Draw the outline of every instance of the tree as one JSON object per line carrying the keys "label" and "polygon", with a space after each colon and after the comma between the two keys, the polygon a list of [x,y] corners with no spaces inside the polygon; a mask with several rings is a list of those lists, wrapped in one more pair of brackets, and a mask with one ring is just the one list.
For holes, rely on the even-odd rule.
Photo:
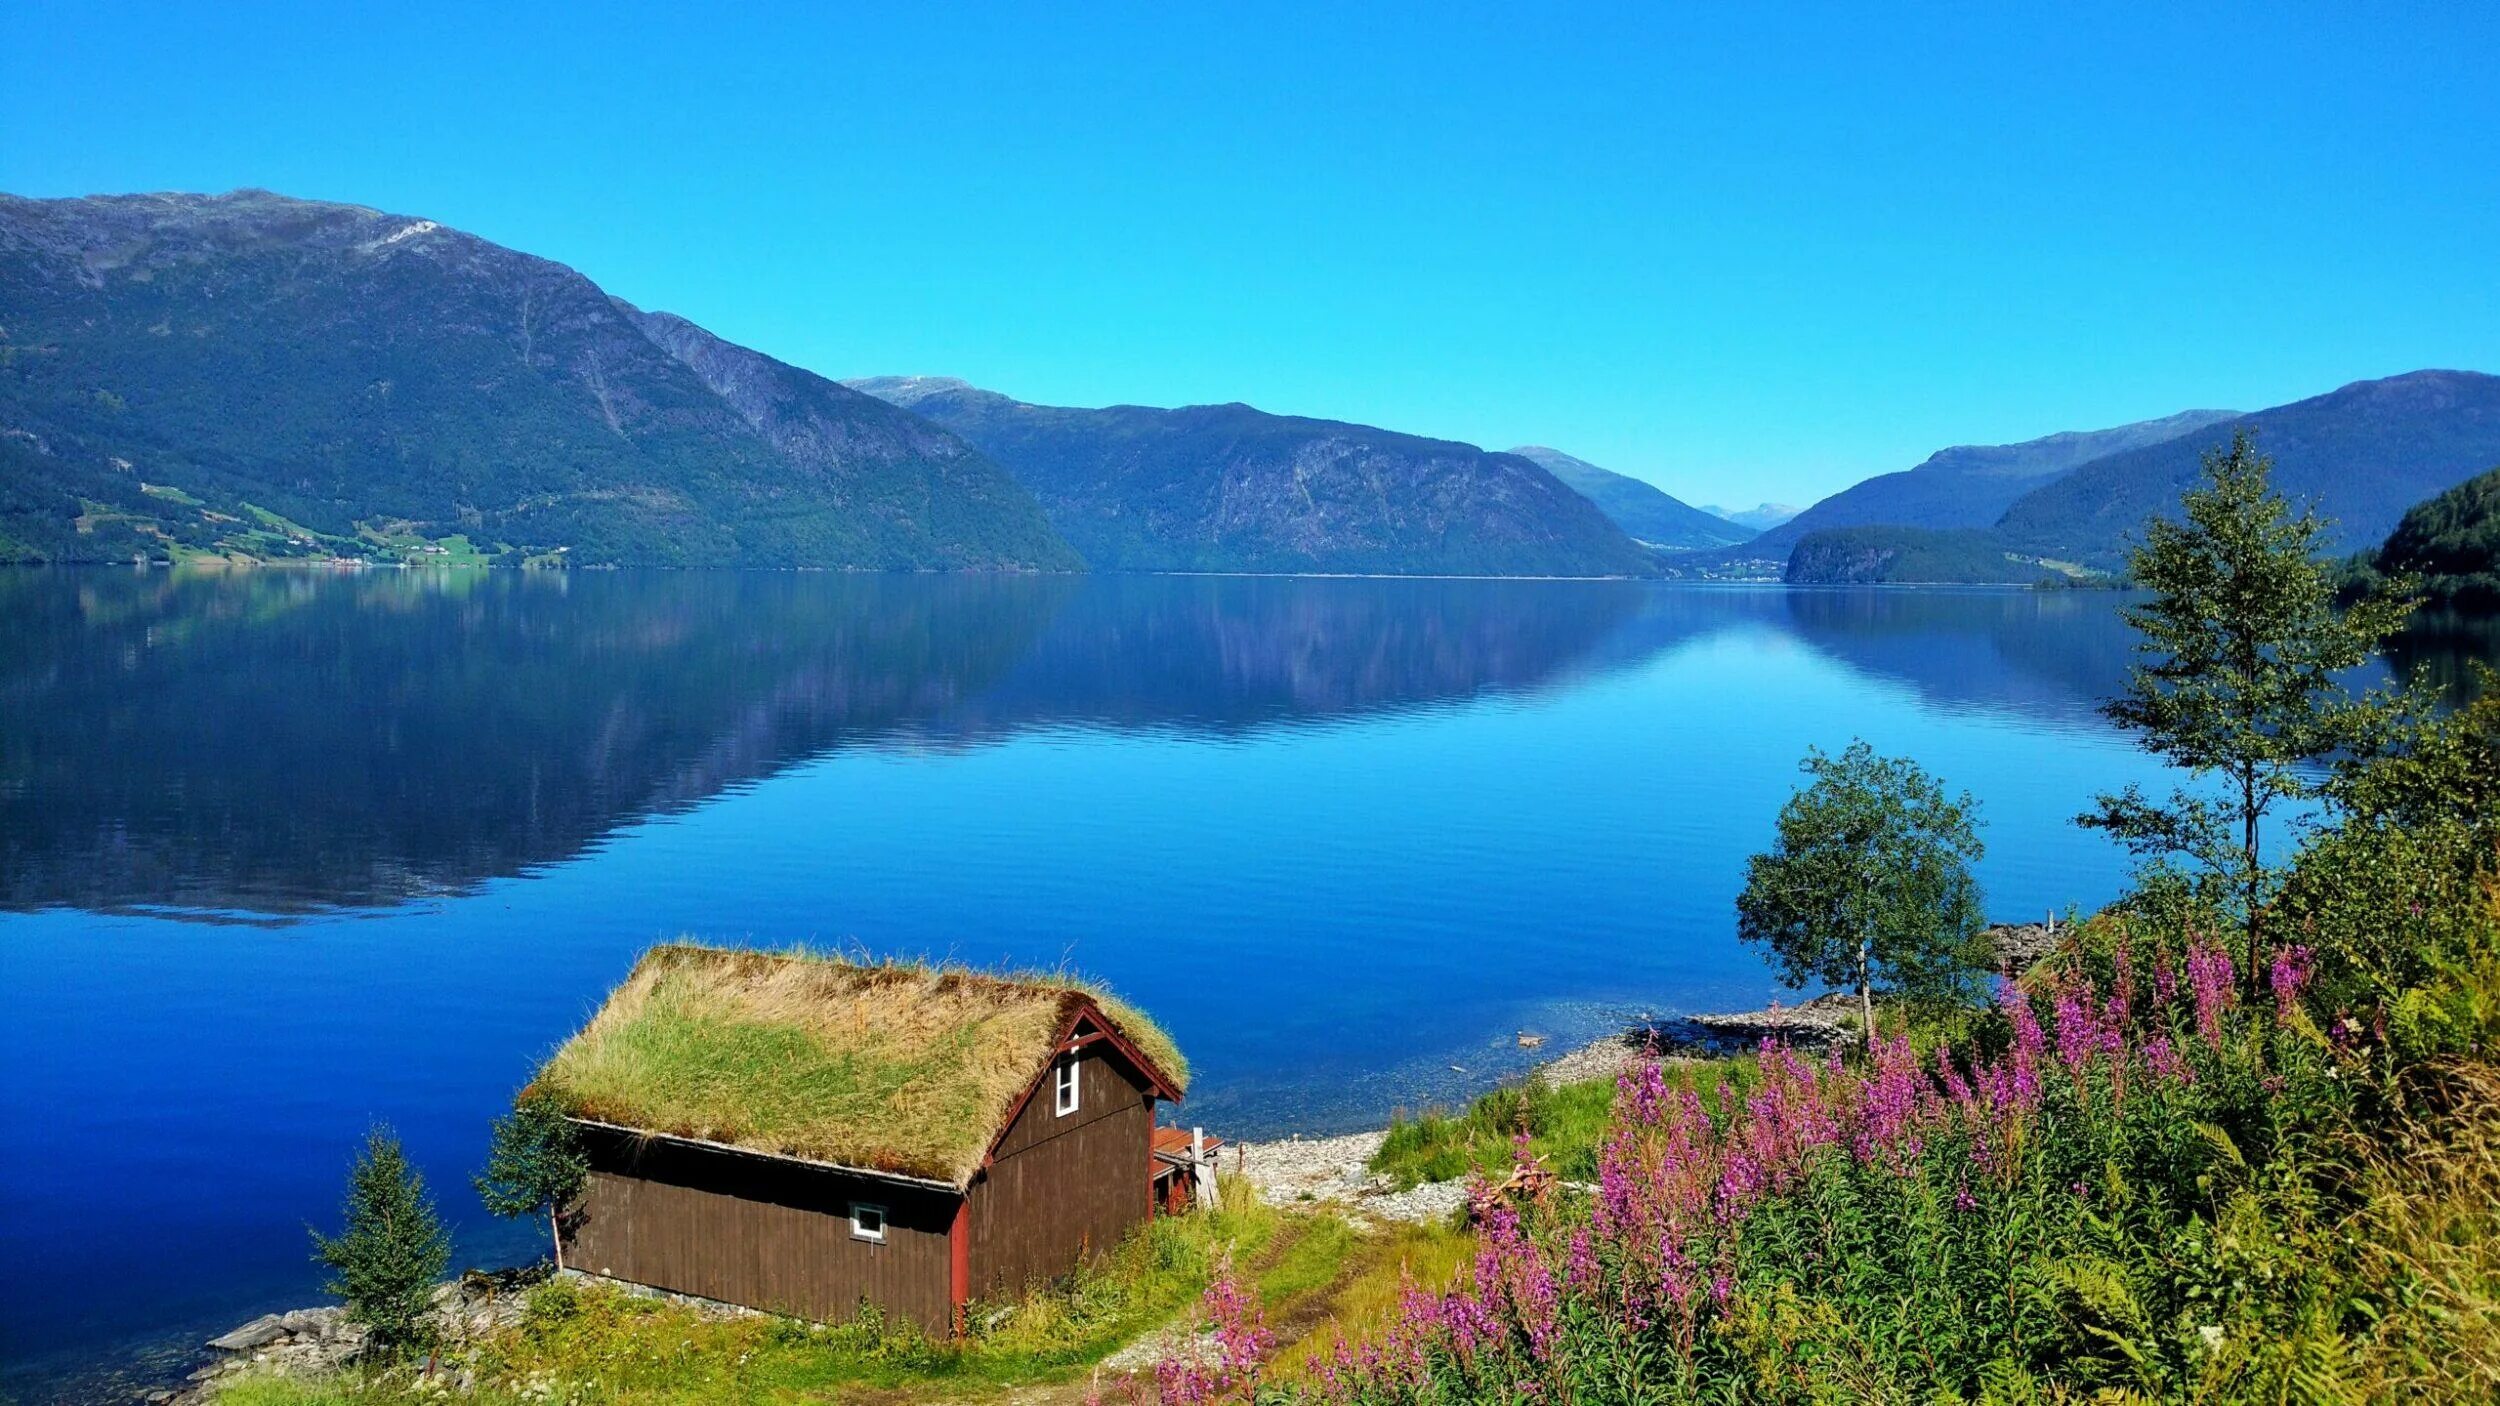
{"label": "tree", "polygon": [[384,1126],[372,1129],[350,1172],[343,1233],[334,1239],[313,1231],[317,1259],[336,1274],[325,1290],[345,1300],[347,1318],[366,1327],[370,1344],[384,1351],[396,1351],[425,1340],[433,1288],[448,1265],[449,1240],[422,1178],[409,1163],[397,1138]]}
{"label": "tree", "polygon": [[2335,567],[2317,554],[2327,524],[2306,507],[2296,515],[2270,484],[2271,464],[2244,430],[2202,458],[2202,482],[2182,498],[2184,521],[2152,520],[2131,557],[2131,574],[2155,598],[2124,612],[2141,637],[2125,695],[2104,705],[2105,715],[2138,734],[2140,746],[2213,789],[2174,788],[2167,801],[2153,801],[2136,785],[2103,797],[2078,823],[2109,832],[2141,857],[2187,860],[2201,892],[2244,925],[2251,989],[2262,971],[2262,914],[2282,875],[2265,863],[2262,842],[2266,821],[2278,806],[2317,796],[2316,763],[2367,736],[2384,704],[2351,698],[2336,676],[2363,663],[2410,612],[2411,603],[2381,589],[2339,610]]}
{"label": "tree", "polygon": [[1767,945],[1780,961],[1784,983],[1796,988],[1811,980],[1856,986],[1869,1044],[1876,1034],[1871,1001],[1875,984],[1919,997],[1950,994],[1969,976],[1965,954],[1983,924],[1980,890],[1969,868],[1985,852],[1976,832],[1976,802],[1966,793],[1949,798],[1938,780],[1907,759],[1884,758],[1859,739],[1836,759],[1812,748],[1800,767],[1813,777],[1779,812],[1775,848],[1748,860],[1746,887],[1737,900],[1740,937]]}
{"label": "tree", "polygon": [[550,1229],[556,1269],[563,1269],[561,1220],[563,1209],[580,1195],[589,1168],[573,1124],[549,1099],[525,1095],[510,1113],[494,1121],[487,1165],[474,1181],[482,1202],[491,1213],[506,1218],[545,1213]]}

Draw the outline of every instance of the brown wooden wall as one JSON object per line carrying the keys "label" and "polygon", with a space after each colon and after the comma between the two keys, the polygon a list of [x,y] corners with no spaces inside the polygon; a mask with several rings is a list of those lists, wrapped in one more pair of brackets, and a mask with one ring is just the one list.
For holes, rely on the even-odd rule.
{"label": "brown wooden wall", "polygon": [[1080,1109],[1064,1118],[1055,1113],[1055,1084],[1048,1074],[1002,1138],[987,1171],[971,1188],[970,1292],[976,1297],[999,1297],[1068,1272],[1087,1252],[1109,1249],[1149,1215],[1149,1157],[1155,1103],[1146,1080],[1105,1042],[1080,1050]]}
{"label": "brown wooden wall", "polygon": [[[949,1230],[959,1198],[949,1192],[853,1177],[819,1168],[587,1128],[593,1170],[577,1221],[568,1238],[567,1265],[633,1283],[829,1322],[855,1317],[863,1298],[938,1335],[951,1323]],[[884,1244],[852,1237],[848,1207],[854,1199],[886,1206],[889,1219]]]}

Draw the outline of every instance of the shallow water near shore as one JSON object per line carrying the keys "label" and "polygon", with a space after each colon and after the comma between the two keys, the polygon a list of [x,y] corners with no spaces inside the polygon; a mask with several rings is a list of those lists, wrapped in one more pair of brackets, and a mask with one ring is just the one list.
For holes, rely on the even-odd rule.
{"label": "shallow water near shore", "polygon": [[395,1126],[455,1221],[462,1263],[529,1255],[533,1227],[488,1221],[468,1191],[490,1116],[650,942],[678,936],[1085,970],[1157,1014],[1197,1067],[1184,1118],[1239,1138],[1375,1126],[1395,1110],[1457,1099],[1634,1019],[1755,1005],[1779,993],[1759,957],[1733,941],[1731,901],[1808,744],[1907,752],[1985,803],[1989,909],[2021,919],[2111,896],[2123,857],[2067,822],[2096,791],[2156,773],[2093,709],[2121,680],[2131,641],[2108,593],[1801,591],[1565,582],[428,572],[187,574],[98,570],[0,575],[0,1389],[44,1400],[81,1368],[318,1298],[303,1227],[334,1220],[344,1166],[370,1122]]}

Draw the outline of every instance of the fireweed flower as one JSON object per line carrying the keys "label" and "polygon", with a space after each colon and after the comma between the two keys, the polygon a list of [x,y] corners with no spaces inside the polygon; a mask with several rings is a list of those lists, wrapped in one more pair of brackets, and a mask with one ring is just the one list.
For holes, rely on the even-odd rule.
{"label": "fireweed flower", "polygon": [[2269,971],[2270,987],[2275,998],[2278,1019],[2288,1018],[2293,1004],[2313,972],[2313,953],[2307,945],[2294,945],[2275,952]]}
{"label": "fireweed flower", "polygon": [[2187,972],[2194,1004],[2197,1029],[2210,1047],[2218,1051],[2221,1044],[2221,1017],[2237,1002],[2233,967],[2229,956],[2218,948],[2208,948],[2199,943],[2192,943],[2187,954]]}

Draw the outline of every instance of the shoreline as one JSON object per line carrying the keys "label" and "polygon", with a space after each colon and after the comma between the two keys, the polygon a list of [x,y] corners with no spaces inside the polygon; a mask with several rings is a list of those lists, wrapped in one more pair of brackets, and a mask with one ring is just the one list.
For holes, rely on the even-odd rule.
{"label": "shoreline", "polygon": [[[100,1366],[90,1379],[102,1399],[143,1402],[153,1406],[201,1406],[214,1400],[220,1382],[255,1368],[291,1374],[334,1370],[351,1360],[362,1336],[335,1304],[266,1313],[183,1351],[169,1343],[137,1360]],[[1776,1001],[1756,1009],[1627,1020],[1618,1029],[1515,1072],[1491,1087],[1530,1082],[1549,1087],[1615,1077],[1644,1057],[1686,1061],[1731,1055],[1772,1037],[1818,1053],[1851,1036],[1859,1007],[1854,992],[1830,992],[1790,1004]],[[1219,1157],[1222,1170],[1243,1172],[1266,1204],[1287,1207],[1332,1203],[1357,1226],[1445,1221],[1466,1206],[1468,1182],[1461,1177],[1400,1190],[1369,1166],[1390,1129],[1376,1126],[1349,1132],[1229,1142]],[[436,1288],[436,1304],[457,1333],[484,1333],[518,1322],[527,1288],[543,1276],[528,1266],[462,1274]],[[2045,924],[1993,924],[1987,933],[2000,964],[2027,966],[2057,944],[2061,927]],[[1522,1045],[1543,1037],[1520,1034]]]}

